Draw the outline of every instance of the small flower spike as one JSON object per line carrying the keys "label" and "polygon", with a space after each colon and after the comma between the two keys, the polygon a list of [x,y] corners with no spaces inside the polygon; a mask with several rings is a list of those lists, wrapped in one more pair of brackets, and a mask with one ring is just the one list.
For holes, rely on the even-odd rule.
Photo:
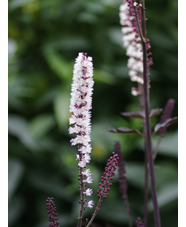
{"label": "small flower spike", "polygon": [[53,197],[49,197],[46,202],[46,206],[48,211],[49,217],[49,222],[50,222],[49,226],[52,227],[59,227],[59,223],[57,222],[58,218],[58,215],[57,214],[55,205],[53,201]]}
{"label": "small flower spike", "polygon": [[111,181],[113,180],[113,177],[115,174],[116,167],[118,166],[118,159],[119,159],[118,155],[113,152],[111,157],[108,160],[107,165],[106,165],[104,174],[101,179],[101,182],[99,184],[99,190],[97,191],[98,195],[98,197],[103,198],[107,198],[110,190],[110,186],[112,185]]}
{"label": "small flower spike", "polygon": [[[91,132],[91,113],[90,111],[92,107],[92,97],[94,81],[93,80],[93,68],[92,57],[88,57],[86,53],[80,53],[76,59],[73,72],[73,80],[71,90],[70,111],[72,115],[69,120],[70,127],[69,128],[69,134],[73,134],[77,137],[71,139],[71,145],[73,146],[77,145],[78,147],[77,157],[76,159],[78,162],[78,166],[80,170],[81,188],[82,193],[87,196],[92,196],[92,189],[86,187],[86,185],[82,187],[82,184],[87,183],[92,183],[91,173],[90,169],[85,169],[87,164],[91,159],[90,155],[91,151],[91,143],[90,145],[91,140],[90,136]],[[89,202],[88,207],[92,207],[93,203]]]}
{"label": "small flower spike", "polygon": [[[123,39],[123,44],[127,51],[126,54],[129,58],[128,62],[129,74],[131,81],[137,82],[139,85],[143,85],[143,56],[142,49],[141,38],[139,30],[139,26],[141,25],[141,12],[142,4],[138,4],[136,0],[135,1],[131,0],[124,0],[123,4],[120,7],[120,23],[122,27],[122,32],[124,36]],[[140,90],[136,88],[132,88],[132,95],[136,96],[141,94]],[[148,64],[149,66],[153,64],[152,59],[150,56],[152,52],[148,52]],[[150,46],[149,39],[146,39],[146,46],[148,51],[150,50]]]}
{"label": "small flower spike", "polygon": [[144,227],[144,225],[139,216],[136,220],[136,227]]}

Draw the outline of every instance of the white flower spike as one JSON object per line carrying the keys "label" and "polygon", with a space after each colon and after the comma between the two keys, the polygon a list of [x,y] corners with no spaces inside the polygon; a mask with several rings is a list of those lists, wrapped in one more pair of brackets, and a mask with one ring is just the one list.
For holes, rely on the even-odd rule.
{"label": "white flower spike", "polygon": [[[81,175],[82,173],[84,183],[92,183],[91,173],[90,169],[85,169],[87,164],[91,159],[90,155],[91,151],[91,143],[90,145],[91,140],[90,136],[91,132],[91,113],[90,111],[92,107],[92,95],[94,82],[93,79],[93,69],[92,58],[87,56],[88,55],[84,53],[80,53],[76,59],[73,72],[73,81],[71,89],[70,111],[72,115],[69,120],[70,127],[69,128],[69,134],[73,134],[77,136],[70,141],[72,146],[78,145],[78,149],[77,156],[78,166],[81,170]],[[87,196],[92,196],[92,189],[85,187],[83,193]],[[90,209],[94,205],[92,200],[87,205]]]}

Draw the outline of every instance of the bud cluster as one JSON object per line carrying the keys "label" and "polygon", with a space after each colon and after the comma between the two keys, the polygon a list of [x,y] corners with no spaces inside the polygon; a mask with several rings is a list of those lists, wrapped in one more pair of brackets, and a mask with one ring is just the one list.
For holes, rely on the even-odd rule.
{"label": "bud cluster", "polygon": [[144,225],[139,216],[137,219],[136,217],[136,227],[144,227]]}
{"label": "bud cluster", "polygon": [[49,197],[46,202],[46,206],[48,211],[49,217],[49,222],[50,222],[49,226],[52,227],[59,227],[59,223],[57,222],[58,218],[57,211],[56,213],[56,209],[53,199],[53,197]]}
{"label": "bud cluster", "polygon": [[111,157],[108,160],[107,165],[106,165],[104,174],[101,178],[101,182],[99,184],[99,188],[97,192],[98,193],[98,197],[103,198],[107,198],[108,196],[109,190],[110,192],[110,186],[113,184],[109,181],[113,180],[113,177],[115,174],[116,167],[118,166],[118,159],[119,159],[118,155],[113,152]]}

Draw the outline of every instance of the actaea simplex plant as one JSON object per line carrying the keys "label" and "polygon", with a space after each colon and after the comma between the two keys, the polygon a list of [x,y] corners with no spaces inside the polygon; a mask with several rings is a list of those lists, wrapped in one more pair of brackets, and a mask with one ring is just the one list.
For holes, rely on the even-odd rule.
{"label": "actaea simplex plant", "polygon": [[[124,46],[126,49],[126,53],[129,58],[128,63],[129,73],[130,79],[138,85],[132,88],[131,94],[139,97],[139,111],[121,113],[123,117],[136,118],[140,118],[143,126],[143,133],[135,129],[123,128],[111,129],[110,132],[126,134],[131,133],[138,134],[144,138],[145,162],[144,208],[144,216],[143,223],[139,216],[136,220],[136,227],[148,227],[148,191],[149,187],[148,182],[150,176],[150,185],[153,204],[154,220],[154,227],[161,227],[160,215],[157,198],[155,177],[154,170],[154,161],[157,155],[160,142],[164,135],[168,126],[177,121],[177,117],[171,118],[175,102],[172,98],[168,100],[164,110],[159,108],[150,110],[149,92],[150,84],[150,67],[153,63],[150,50],[150,42],[147,37],[145,9],[145,0],[125,0],[120,8],[120,21],[122,28]],[[133,226],[127,193],[127,178],[125,168],[125,164],[122,153],[121,147],[119,141],[116,141],[114,145],[114,151],[108,161],[100,181],[97,193],[98,197],[98,201],[91,218],[84,221],[83,213],[85,209],[94,207],[94,201],[86,199],[91,196],[93,191],[88,185],[93,182],[91,171],[87,166],[91,159],[91,119],[92,97],[94,81],[93,80],[93,67],[92,58],[85,53],[80,52],[75,62],[73,74],[73,80],[71,90],[70,111],[72,115],[69,120],[69,134],[73,134],[76,136],[71,139],[71,146],[77,146],[77,152],[76,157],[79,173],[78,177],[79,181],[80,197],[79,203],[80,205],[77,220],[77,227],[85,226],[90,227],[95,219],[96,215],[99,210],[104,199],[108,197],[113,178],[118,165],[118,177],[121,195],[127,210],[129,227]],[[58,219],[53,197],[47,198],[47,208],[49,216],[49,226],[59,227]],[[151,130],[150,118],[158,115],[162,112],[160,121],[155,127],[153,133]],[[157,133],[159,139],[154,152],[152,149],[152,136]]]}

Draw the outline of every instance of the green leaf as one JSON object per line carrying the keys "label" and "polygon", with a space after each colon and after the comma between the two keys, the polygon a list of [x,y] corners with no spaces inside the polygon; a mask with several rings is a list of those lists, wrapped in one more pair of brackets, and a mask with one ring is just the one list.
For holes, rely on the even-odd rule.
{"label": "green leaf", "polygon": [[24,172],[24,168],[22,163],[19,161],[15,159],[9,159],[8,166],[8,193],[9,199],[10,201],[17,188],[20,182]]}
{"label": "green leaf", "polygon": [[55,123],[54,117],[52,115],[48,114],[43,114],[45,115],[40,115],[38,116],[34,119],[32,121],[29,126],[32,136],[37,139],[42,137],[47,134],[48,131],[53,127],[54,127]]}
{"label": "green leaf", "polygon": [[126,176],[128,181],[132,184],[139,188],[144,188],[144,166],[143,164],[128,162],[126,162]]}
{"label": "green leaf", "polygon": [[[161,154],[168,156],[177,157],[178,155],[178,132],[174,132],[176,133],[169,133],[165,134],[165,135],[162,139],[160,144],[159,147],[158,153]],[[153,138],[153,144],[155,145],[157,142],[157,138]]]}
{"label": "green leaf", "polygon": [[114,81],[114,77],[110,74],[104,71],[100,70],[94,70],[94,80],[97,82],[111,84],[113,84],[115,80]]}
{"label": "green leaf", "polygon": [[69,110],[70,98],[70,87],[66,87],[68,88],[63,88],[63,90],[59,91],[59,92],[56,98],[55,97],[54,106],[55,115],[58,125],[60,128],[61,129],[67,133],[68,129],[68,125],[70,114]]}
{"label": "green leaf", "polygon": [[118,199],[113,199],[109,198],[109,199],[103,201],[101,208],[97,216],[101,218],[102,217],[109,222],[113,222],[118,224],[120,223],[124,224],[123,223],[128,221],[127,213],[124,206],[123,201],[121,199],[117,200]]}
{"label": "green leaf", "polygon": [[52,196],[55,195],[64,200],[68,202],[69,202],[72,200],[72,196],[69,192],[65,187],[64,183],[63,183],[62,179],[57,178],[53,176],[49,176],[48,174],[42,173],[40,172],[39,174],[38,172],[33,170],[30,174],[29,177],[29,181],[32,186],[35,187],[35,188],[48,193],[48,194]]}
{"label": "green leaf", "polygon": [[71,81],[73,68],[73,64],[65,60],[60,54],[53,50],[49,48],[45,48],[44,51],[44,55],[52,71],[53,70],[59,78],[64,80]]}
{"label": "green leaf", "polygon": [[29,3],[36,2],[35,0],[13,0],[15,1],[10,1],[9,5],[9,9],[12,10],[14,10],[25,5]]}
{"label": "green leaf", "polygon": [[[178,185],[175,183],[171,184],[165,186],[167,187],[164,187],[160,190],[159,190],[157,194],[158,200],[158,204],[160,208],[163,207],[168,206],[172,203],[176,201],[177,201],[178,197]],[[152,201],[149,202],[149,207],[151,211],[153,210]]]}
{"label": "green leaf", "polygon": [[21,196],[15,196],[8,205],[8,222],[9,226],[13,226],[13,224],[15,224],[18,219],[19,221],[19,219],[23,214],[25,206],[25,202],[23,197]]}
{"label": "green leaf", "polygon": [[38,145],[31,134],[27,121],[25,119],[15,115],[10,115],[9,118],[9,126],[8,124],[9,133],[16,137],[30,150],[34,151],[38,149]]}

